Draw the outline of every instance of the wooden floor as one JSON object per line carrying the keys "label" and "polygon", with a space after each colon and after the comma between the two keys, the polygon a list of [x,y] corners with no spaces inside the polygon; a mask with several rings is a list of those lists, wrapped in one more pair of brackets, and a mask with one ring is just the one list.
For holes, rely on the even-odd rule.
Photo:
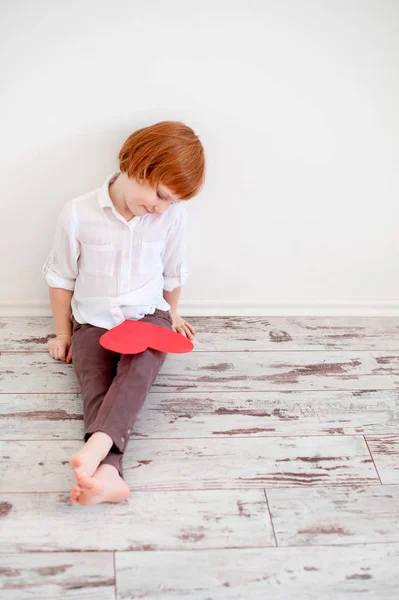
{"label": "wooden floor", "polygon": [[347,598],[398,599],[399,587],[399,318],[190,318],[198,331],[196,350],[189,355],[169,356],[141,413],[124,459],[125,478],[132,491],[128,501],[119,505],[72,506],[68,499],[73,480],[67,457],[81,446],[83,426],[81,401],[73,367],[50,359],[45,343],[52,330],[51,319],[0,319],[0,596],[2,600],[47,599],[188,599],[192,600],[337,599]]}

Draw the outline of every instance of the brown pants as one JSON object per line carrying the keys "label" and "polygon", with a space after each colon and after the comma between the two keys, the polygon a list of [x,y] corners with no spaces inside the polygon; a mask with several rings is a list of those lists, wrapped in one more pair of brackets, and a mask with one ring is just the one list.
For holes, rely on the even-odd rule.
{"label": "brown pants", "polygon": [[[116,467],[122,477],[122,457],[138,414],[166,357],[165,353],[150,349],[138,354],[120,354],[104,349],[99,342],[99,337],[108,330],[86,324],[80,325],[73,317],[73,336],[72,340],[73,360],[83,399],[84,427],[84,437],[85,441],[95,432],[100,431],[109,435],[113,441],[113,446],[101,464],[109,464]],[[157,309],[153,315],[146,315],[141,321],[172,329],[172,319],[170,313]]]}

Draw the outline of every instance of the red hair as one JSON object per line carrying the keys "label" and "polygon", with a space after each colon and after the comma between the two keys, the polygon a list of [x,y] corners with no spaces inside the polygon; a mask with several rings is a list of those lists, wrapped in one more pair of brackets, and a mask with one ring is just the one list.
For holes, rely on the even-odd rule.
{"label": "red hair", "polygon": [[123,145],[118,155],[120,171],[127,173],[128,177],[133,178],[140,182],[144,181],[154,189],[158,189],[159,184],[166,186],[181,200],[187,200],[197,195],[204,183],[205,175],[205,159],[203,147],[198,137],[192,129],[180,122],[174,121],[163,121],[136,131],[130,135]]}

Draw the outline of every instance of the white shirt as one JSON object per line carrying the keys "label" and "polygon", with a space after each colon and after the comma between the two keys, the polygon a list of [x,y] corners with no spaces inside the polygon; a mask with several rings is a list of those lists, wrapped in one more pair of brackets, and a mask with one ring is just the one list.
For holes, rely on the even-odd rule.
{"label": "white shirt", "polygon": [[168,311],[170,306],[163,297],[163,290],[171,291],[183,285],[187,277],[187,270],[185,258],[185,235],[187,215],[184,201],[171,204],[162,215],[149,214],[126,221],[116,210],[109,195],[109,184],[119,173],[108,177],[100,188],[76,198],[66,203],[58,220],[52,250],[43,268],[43,274],[49,286],[73,291],[72,314],[79,323],[87,323],[107,329],[117,326],[126,319],[139,319],[148,314],[153,314],[156,308]]}

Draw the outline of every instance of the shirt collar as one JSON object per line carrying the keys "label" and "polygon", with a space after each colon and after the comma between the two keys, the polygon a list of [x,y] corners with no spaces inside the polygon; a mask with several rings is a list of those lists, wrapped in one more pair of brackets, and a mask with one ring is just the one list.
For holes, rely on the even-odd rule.
{"label": "shirt collar", "polygon": [[119,175],[119,172],[116,172],[111,175],[107,177],[107,178],[103,184],[99,189],[98,196],[98,201],[101,208],[108,207],[115,208],[109,194],[109,186],[112,181]]}

